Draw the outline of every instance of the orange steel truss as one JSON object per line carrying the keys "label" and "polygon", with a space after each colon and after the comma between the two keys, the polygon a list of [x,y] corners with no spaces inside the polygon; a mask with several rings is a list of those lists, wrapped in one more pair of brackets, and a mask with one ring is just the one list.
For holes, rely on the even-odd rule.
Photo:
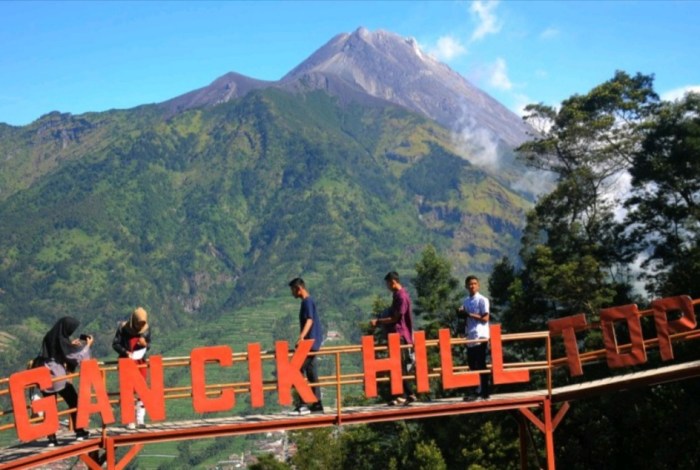
{"label": "orange steel truss", "polygon": [[[317,384],[324,389],[325,395],[335,399],[335,406],[329,406],[325,398],[326,413],[292,417],[273,410],[264,415],[251,414],[251,410],[238,406],[235,412],[208,417],[194,416],[171,421],[151,422],[145,430],[130,431],[118,424],[99,425],[100,431],[88,440],[50,448],[37,441],[18,444],[12,443],[16,426],[15,415],[11,407],[6,405],[10,393],[9,378],[0,379],[0,402],[5,409],[0,411],[0,437],[6,444],[0,451],[0,469],[29,468],[77,456],[90,468],[122,469],[148,444],[171,441],[197,439],[329,426],[336,426],[501,411],[513,412],[518,422],[520,439],[520,467],[526,469],[528,465],[529,422],[544,435],[546,468],[555,469],[554,432],[570,408],[569,402],[584,397],[700,376],[700,360],[618,375],[605,379],[557,387],[553,386],[555,371],[567,369],[567,358],[552,358],[552,335],[547,331],[501,335],[505,352],[512,343],[534,343],[542,358],[537,361],[504,361],[503,368],[508,371],[525,371],[536,374],[537,379],[518,386],[519,390],[495,394],[488,401],[466,402],[459,396],[437,398],[401,407],[388,407],[375,401],[369,404],[352,405],[353,391],[360,390],[366,378],[358,366],[363,351],[360,345],[326,347],[314,354],[322,358],[325,366]],[[206,396],[219,398],[225,390],[233,390],[237,396],[251,395],[251,381],[230,381],[224,377],[219,382],[206,384]],[[191,357],[162,358],[167,380],[187,375],[192,364]],[[169,380],[163,394],[166,403],[182,400],[193,400],[193,385],[179,385],[176,380]],[[262,390],[270,395],[277,390],[276,381],[271,379],[274,355],[265,352],[260,356],[268,375]],[[99,364],[104,382],[108,388],[115,382],[116,362],[104,362]],[[580,360],[583,365],[605,360],[606,349],[580,353]],[[700,338],[700,331],[693,329],[669,335],[673,343]],[[427,370],[431,385],[439,382],[442,375],[441,366]],[[237,364],[245,364],[249,353],[234,353],[232,361]],[[426,347],[433,354],[439,347],[439,340],[426,340]],[[450,339],[451,348],[462,348],[468,342],[463,339]],[[109,404],[119,404],[119,391],[110,390]],[[658,347],[658,338],[644,339],[644,348]],[[468,366],[454,365],[454,373],[468,372]],[[619,345],[619,351],[626,352],[632,345]],[[65,409],[58,413],[64,418],[73,410]],[[640,316],[652,316],[652,311],[640,311]],[[378,377],[378,382],[388,382],[390,377]],[[31,423],[41,422],[43,417],[33,417]],[[375,351],[386,351],[387,347],[377,346]],[[404,375],[408,379],[416,380],[416,375]],[[693,300],[691,305],[698,306],[700,300]]]}

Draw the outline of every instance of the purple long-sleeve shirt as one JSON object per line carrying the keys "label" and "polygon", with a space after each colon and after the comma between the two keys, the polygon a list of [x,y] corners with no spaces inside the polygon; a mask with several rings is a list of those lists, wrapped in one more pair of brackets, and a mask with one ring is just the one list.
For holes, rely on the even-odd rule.
{"label": "purple long-sleeve shirt", "polygon": [[407,344],[413,344],[413,333],[412,310],[411,300],[407,291],[403,287],[393,293],[393,297],[392,304],[388,312],[388,317],[396,317],[398,312],[399,317],[398,322],[384,325],[387,333],[398,333],[402,339]]}

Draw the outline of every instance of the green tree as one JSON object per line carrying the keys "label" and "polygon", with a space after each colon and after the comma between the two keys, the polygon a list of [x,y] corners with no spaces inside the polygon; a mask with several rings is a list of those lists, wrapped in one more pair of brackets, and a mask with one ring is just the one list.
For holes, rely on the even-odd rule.
{"label": "green tree", "polygon": [[429,335],[436,336],[438,328],[449,328],[454,337],[460,331],[459,320],[455,312],[455,308],[459,303],[459,293],[457,289],[460,283],[452,274],[452,264],[437,252],[434,246],[428,244],[423,251],[420,259],[416,266],[416,278],[412,281],[417,293],[414,310],[417,316],[421,316],[428,322],[424,327]]}
{"label": "green tree", "polygon": [[323,470],[333,468],[341,468],[343,460],[343,455],[341,451],[341,447],[336,435],[336,430],[333,428],[323,428],[306,431],[301,431],[293,434],[293,440],[297,446],[297,453],[292,457],[291,462],[296,468],[300,468],[312,470]]}
{"label": "green tree", "polygon": [[257,462],[253,464],[248,466],[248,469],[253,470],[289,470],[291,467],[285,463],[278,461],[274,454],[270,453],[257,456]]}
{"label": "green tree", "polygon": [[700,94],[690,93],[678,102],[664,102],[647,125],[647,131],[640,149],[636,152],[630,172],[632,176],[632,195],[626,204],[630,211],[626,222],[632,227],[630,238],[631,246],[635,253],[649,253],[641,266],[649,270],[645,276],[649,290],[660,295],[689,294],[695,296],[700,295],[697,279],[700,274],[700,248],[698,236],[700,225]]}
{"label": "green tree", "polygon": [[430,440],[430,441],[417,443],[414,454],[415,470],[446,470],[447,466],[440,450],[437,446],[434,441]]}
{"label": "green tree", "polygon": [[631,256],[623,248],[621,230],[614,217],[614,203],[611,199],[616,179],[628,167],[640,145],[644,123],[657,107],[658,99],[652,87],[653,77],[639,74],[632,76],[618,71],[612,79],[594,88],[587,95],[576,95],[564,101],[559,110],[543,105],[529,105],[527,120],[540,126],[541,134],[518,149],[522,159],[532,167],[551,172],[556,177],[556,186],[552,192],[541,198],[528,216],[521,252],[524,266],[521,279],[522,296],[540,306],[546,305],[552,316],[584,312],[594,316],[600,308],[620,298],[619,293],[628,292],[629,272],[626,268]]}

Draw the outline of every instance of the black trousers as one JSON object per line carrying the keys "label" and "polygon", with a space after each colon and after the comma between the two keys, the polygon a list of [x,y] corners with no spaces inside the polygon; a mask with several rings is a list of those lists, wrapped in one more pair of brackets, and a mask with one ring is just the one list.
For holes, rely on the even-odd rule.
{"label": "black trousers", "polygon": [[[67,382],[64,388],[58,392],[48,393],[43,391],[41,392],[44,397],[53,395],[57,394],[61,396],[69,408],[74,409],[77,407],[78,401],[78,397],[77,393],[75,389],[71,383]],[[70,412],[70,418],[74,432],[79,430],[76,426],[76,419],[77,411]]]}
{"label": "black trousers", "polygon": [[[414,351],[412,345],[410,348],[406,348],[401,350],[402,372],[404,376],[411,373],[415,373],[415,356]],[[404,393],[404,397],[408,398],[410,396],[414,394],[413,384],[411,380],[407,379],[403,380]],[[402,337],[401,340],[401,346],[408,344]]]}
{"label": "black trousers", "polygon": [[[318,381],[317,363],[316,362],[317,356],[308,356],[304,362],[301,369],[302,374],[304,374],[307,379],[308,383],[317,383]],[[319,403],[321,402],[321,391],[320,387],[316,386],[312,386],[312,389],[316,398]]]}
{"label": "black trousers", "polygon": [[[468,365],[470,370],[486,370],[486,363],[488,348],[488,343],[486,342],[467,347],[467,357]],[[480,373],[480,390],[479,395],[483,397],[488,397],[490,394],[490,371]]]}

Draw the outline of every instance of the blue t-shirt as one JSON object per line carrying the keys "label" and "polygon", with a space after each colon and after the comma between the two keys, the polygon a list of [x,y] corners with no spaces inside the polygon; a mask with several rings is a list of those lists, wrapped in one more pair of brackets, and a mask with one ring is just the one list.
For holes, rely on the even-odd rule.
{"label": "blue t-shirt", "polygon": [[312,347],[312,351],[317,351],[320,349],[323,339],[322,328],[317,311],[316,305],[311,296],[306,297],[308,298],[302,300],[299,315],[300,332],[303,329],[307,319],[311,319],[313,321],[311,328],[304,339],[313,339],[314,343]]}

